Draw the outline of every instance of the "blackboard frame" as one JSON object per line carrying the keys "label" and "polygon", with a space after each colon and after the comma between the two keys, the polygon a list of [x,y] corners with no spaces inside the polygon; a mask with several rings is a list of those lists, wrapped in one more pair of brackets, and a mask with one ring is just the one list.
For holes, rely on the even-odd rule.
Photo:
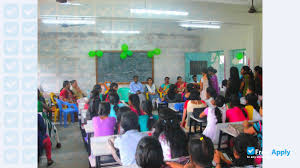
{"label": "blackboard frame", "polygon": [[[98,82],[98,58],[99,57],[95,56],[96,74],[96,82],[97,84],[101,84],[101,85],[104,83]],[[103,53],[120,53],[120,55],[122,51],[120,50],[103,50]],[[154,57],[152,57],[152,78],[154,82]],[[117,82],[119,86],[120,85],[130,84],[130,80],[129,82]],[[132,50],[132,52],[142,52],[146,53],[149,51],[143,50]],[[146,81],[141,81],[142,84],[146,84],[148,82]]]}

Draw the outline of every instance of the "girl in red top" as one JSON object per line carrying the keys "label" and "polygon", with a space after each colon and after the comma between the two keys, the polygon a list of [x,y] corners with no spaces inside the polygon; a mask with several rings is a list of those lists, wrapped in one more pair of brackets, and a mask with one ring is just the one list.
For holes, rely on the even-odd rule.
{"label": "girl in red top", "polygon": [[133,112],[137,114],[137,116],[144,115],[145,115],[145,113],[142,109],[141,111],[140,105],[140,101],[139,98],[137,94],[132,94],[129,96],[129,100],[128,103],[130,108]]}
{"label": "girl in red top", "polygon": [[175,85],[176,85],[178,89],[178,93],[181,94],[183,93],[186,87],[186,82],[183,81],[181,76],[178,76],[177,79],[177,81]]}
{"label": "girl in red top", "polygon": [[63,84],[63,88],[61,89],[59,97],[62,101],[72,103],[76,103],[76,99],[75,98],[70,90],[70,82],[68,81],[64,81]]}

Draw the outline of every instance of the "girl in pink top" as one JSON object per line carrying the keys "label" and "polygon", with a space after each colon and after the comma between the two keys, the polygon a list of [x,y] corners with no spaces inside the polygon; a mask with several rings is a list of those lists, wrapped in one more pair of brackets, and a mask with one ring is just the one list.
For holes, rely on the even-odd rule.
{"label": "girl in pink top", "polygon": [[98,115],[100,116],[97,116],[93,117],[92,122],[93,120],[94,135],[95,137],[100,136],[104,136],[113,135],[114,133],[114,127],[116,123],[116,119],[113,117],[108,117],[108,116],[110,112],[110,104],[107,102],[102,102],[99,104],[99,108]]}
{"label": "girl in pink top", "polygon": [[249,120],[248,115],[248,113],[245,108],[241,108],[240,101],[239,97],[236,95],[232,95],[230,99],[230,106],[231,108],[226,111],[226,120],[229,122],[237,122],[247,120]]}

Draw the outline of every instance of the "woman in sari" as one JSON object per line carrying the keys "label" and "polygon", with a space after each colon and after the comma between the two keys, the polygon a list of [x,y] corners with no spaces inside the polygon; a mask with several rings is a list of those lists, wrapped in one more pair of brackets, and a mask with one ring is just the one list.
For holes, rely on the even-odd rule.
{"label": "woman in sari", "polygon": [[160,90],[159,88],[160,92],[162,92],[162,96],[164,96],[168,93],[170,85],[169,80],[171,79],[169,77],[165,77],[164,81],[165,79],[165,83],[161,85]]}
{"label": "woman in sari", "polygon": [[59,97],[60,99],[61,100],[65,102],[74,103],[76,103],[76,101],[70,89],[70,82],[68,81],[64,81],[63,84],[63,88],[61,89]]}
{"label": "woman in sari", "polygon": [[73,96],[77,99],[79,99],[83,97],[86,97],[86,94],[80,89],[76,80],[73,80],[70,82],[72,87],[71,91],[73,92]]}
{"label": "woman in sari", "polygon": [[175,85],[177,86],[178,92],[180,94],[181,94],[185,91],[186,87],[186,82],[183,81],[181,76],[178,76],[177,79],[177,81]]}
{"label": "woman in sari", "polygon": [[249,84],[253,84],[254,80],[254,76],[252,70],[248,67],[250,66],[243,66],[241,70],[242,80],[241,79],[240,92],[242,93],[242,97],[244,97],[246,95],[247,91],[248,87],[249,89]]}

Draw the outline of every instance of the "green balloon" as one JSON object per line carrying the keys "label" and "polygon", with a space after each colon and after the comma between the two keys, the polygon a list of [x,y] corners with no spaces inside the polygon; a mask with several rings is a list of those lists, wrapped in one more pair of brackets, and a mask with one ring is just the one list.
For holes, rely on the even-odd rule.
{"label": "green balloon", "polygon": [[152,51],[148,51],[147,55],[150,59],[151,58],[154,56],[154,52]]}
{"label": "green balloon", "polygon": [[127,54],[128,56],[132,56],[133,54],[133,52],[129,50],[128,49]]}
{"label": "green balloon", "polygon": [[127,53],[126,52],[122,52],[120,55],[120,58],[123,60],[127,58]]}
{"label": "green balloon", "polygon": [[236,54],[236,58],[239,60],[243,59],[244,55],[244,53],[242,52],[240,52]]}
{"label": "green balloon", "polygon": [[103,52],[99,50],[100,51],[96,51],[96,55],[99,57],[102,57],[103,56]]}
{"label": "green balloon", "polygon": [[90,51],[89,54],[90,57],[94,57],[96,54],[96,52],[94,51]]}
{"label": "green balloon", "polygon": [[128,51],[128,45],[126,44],[122,44],[122,48],[121,46],[122,50],[123,51]]}
{"label": "green balloon", "polygon": [[154,51],[155,56],[156,55],[160,55],[161,51],[159,48],[155,48]]}

